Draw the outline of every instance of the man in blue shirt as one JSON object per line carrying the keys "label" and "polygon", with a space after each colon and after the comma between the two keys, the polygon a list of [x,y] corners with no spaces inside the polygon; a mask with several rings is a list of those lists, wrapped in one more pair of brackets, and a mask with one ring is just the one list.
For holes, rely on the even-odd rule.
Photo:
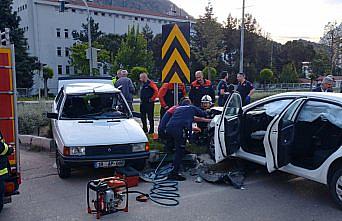
{"label": "man in blue shirt", "polygon": [[184,99],[181,106],[177,107],[175,111],[166,126],[166,132],[169,137],[173,139],[176,151],[173,162],[173,166],[174,168],[172,172],[169,176],[169,179],[180,181],[184,181],[186,178],[179,174],[179,170],[182,159],[184,156],[186,142],[188,135],[192,130],[192,124],[194,121],[195,116],[198,117],[204,117],[208,114],[206,112],[195,106],[191,105],[190,99]]}

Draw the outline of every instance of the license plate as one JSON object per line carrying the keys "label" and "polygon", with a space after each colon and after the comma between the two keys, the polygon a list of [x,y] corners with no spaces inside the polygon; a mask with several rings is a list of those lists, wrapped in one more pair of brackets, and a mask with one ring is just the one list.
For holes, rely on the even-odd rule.
{"label": "license plate", "polygon": [[125,160],[116,160],[114,161],[110,161],[96,162],[94,163],[94,167],[97,168],[104,168],[119,167],[123,167],[125,164]]}

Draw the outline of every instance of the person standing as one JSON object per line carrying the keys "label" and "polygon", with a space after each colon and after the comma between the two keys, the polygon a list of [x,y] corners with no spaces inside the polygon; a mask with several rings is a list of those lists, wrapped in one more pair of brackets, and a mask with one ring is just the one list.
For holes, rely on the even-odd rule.
{"label": "person standing", "polygon": [[316,92],[333,92],[333,89],[332,89],[334,81],[332,77],[326,76],[323,80],[321,84],[311,91]]}
{"label": "person standing", "polygon": [[208,95],[212,98],[213,103],[215,103],[215,92],[213,88],[210,80],[208,80],[204,79],[203,72],[201,71],[197,71],[195,74],[196,81],[195,79],[195,81],[191,83],[191,89],[190,87],[189,97],[194,106],[200,107],[201,105],[201,100],[203,96]]}
{"label": "person standing", "polygon": [[237,75],[238,85],[237,90],[239,93],[241,97],[242,101],[242,105],[244,106],[249,104],[251,100],[251,96],[254,94],[255,90],[253,85],[250,81],[246,80],[246,77],[244,73],[240,73],[238,74]]}
{"label": "person standing", "polygon": [[[158,96],[158,88],[157,86],[153,81],[148,78],[148,74],[146,73],[141,73],[140,76],[140,80],[143,84],[140,92],[140,98],[141,102],[140,106],[141,118],[143,126],[143,129],[145,133],[153,134],[154,132],[154,112],[155,100]],[[146,115],[148,119],[150,126],[149,131],[147,127],[147,122]]]}
{"label": "person standing", "polygon": [[224,70],[221,74],[221,79],[218,84],[217,86],[218,94],[218,103],[219,107],[223,107],[226,101],[227,97],[226,93],[229,91],[228,88],[228,82],[227,84],[228,77],[228,73],[225,71]]}
{"label": "person standing", "polygon": [[112,77],[112,82],[115,87],[115,84],[120,77],[122,69],[119,69],[116,74],[117,75]]}
{"label": "person standing", "polygon": [[8,176],[9,171],[8,170],[8,158],[7,158],[12,152],[13,154],[13,148],[6,144],[0,131],[0,212],[2,211],[3,205],[3,200],[5,192],[5,182]]}
{"label": "person standing", "polygon": [[179,174],[179,170],[183,156],[184,158],[186,141],[191,133],[193,129],[192,124],[194,121],[195,116],[200,117],[204,117],[207,115],[206,112],[195,106],[191,105],[190,99],[184,99],[181,104],[181,105],[177,107],[168,122],[166,126],[166,133],[169,138],[172,139],[176,150],[173,162],[174,169],[170,174],[168,178],[172,180],[183,181],[187,178]]}
{"label": "person standing", "polygon": [[[164,83],[160,89],[159,88],[159,93],[158,95],[161,107],[160,112],[160,118],[161,120],[167,110],[173,106],[174,106],[174,83]],[[185,86],[182,82],[181,84],[178,84],[178,104],[182,98],[186,96],[186,93]]]}
{"label": "person standing", "polygon": [[116,81],[115,86],[115,87],[120,89],[128,104],[131,110],[132,112],[133,110],[133,95],[135,91],[135,89],[131,79],[127,77],[128,75],[128,71],[126,70],[122,70],[120,74],[120,78]]}

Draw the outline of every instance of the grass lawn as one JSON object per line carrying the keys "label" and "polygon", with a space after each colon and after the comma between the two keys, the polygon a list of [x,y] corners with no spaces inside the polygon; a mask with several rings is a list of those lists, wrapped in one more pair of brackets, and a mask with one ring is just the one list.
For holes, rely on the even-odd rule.
{"label": "grass lawn", "polygon": [[[156,103],[155,106],[154,111],[154,115],[155,117],[159,117],[160,115],[160,107],[161,107],[159,103]],[[134,111],[139,112],[140,112],[140,104],[138,103],[134,103],[133,105]]]}

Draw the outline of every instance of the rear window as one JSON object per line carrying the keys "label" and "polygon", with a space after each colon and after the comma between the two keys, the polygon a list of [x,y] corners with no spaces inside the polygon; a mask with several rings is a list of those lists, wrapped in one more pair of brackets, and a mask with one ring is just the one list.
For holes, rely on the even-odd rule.
{"label": "rear window", "polygon": [[129,109],[120,93],[89,93],[91,94],[75,95],[67,95],[62,112],[61,119],[104,119],[123,118],[127,118],[131,116]]}

